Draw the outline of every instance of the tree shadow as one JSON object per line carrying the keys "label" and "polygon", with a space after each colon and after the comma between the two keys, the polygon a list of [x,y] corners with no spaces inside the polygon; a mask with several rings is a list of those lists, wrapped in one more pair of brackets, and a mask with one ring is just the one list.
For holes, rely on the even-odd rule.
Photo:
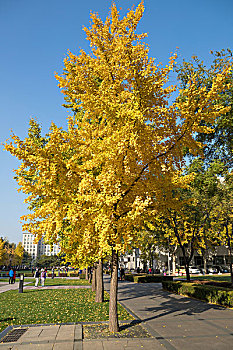
{"label": "tree shadow", "polygon": [[4,322],[13,320],[15,318],[11,317],[6,318],[0,319],[0,322]]}
{"label": "tree shadow", "polygon": [[230,313],[230,317],[233,317],[232,310],[213,304],[208,304],[207,302],[176,294],[163,290],[160,283],[137,284],[128,282],[119,284],[118,295],[118,301],[122,303],[123,305],[132,309],[136,314],[145,315],[145,317],[141,317],[141,321],[145,322],[162,318],[166,316],[174,317],[191,316],[196,316],[200,321],[204,316],[200,315],[209,311],[225,311]]}

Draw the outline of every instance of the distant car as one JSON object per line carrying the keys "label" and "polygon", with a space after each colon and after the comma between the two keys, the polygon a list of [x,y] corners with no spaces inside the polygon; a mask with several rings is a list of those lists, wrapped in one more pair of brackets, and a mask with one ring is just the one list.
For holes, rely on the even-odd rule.
{"label": "distant car", "polygon": [[225,266],[221,266],[222,271],[220,272],[225,273],[229,273],[230,272],[229,268]]}
{"label": "distant car", "polygon": [[217,270],[218,273],[229,273],[229,271],[228,267],[219,265],[214,265],[213,268]]}
{"label": "distant car", "polygon": [[212,274],[210,273],[214,274],[219,272],[216,266],[210,265],[208,265],[207,268],[207,273]]}
{"label": "distant car", "polygon": [[201,272],[202,271],[198,268],[193,266],[190,266],[189,269],[189,273],[192,274],[200,274]]}

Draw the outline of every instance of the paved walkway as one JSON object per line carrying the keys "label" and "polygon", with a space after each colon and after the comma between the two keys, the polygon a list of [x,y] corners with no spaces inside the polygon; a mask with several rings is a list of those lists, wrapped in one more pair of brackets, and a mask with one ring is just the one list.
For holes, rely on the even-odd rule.
{"label": "paved walkway", "polygon": [[[79,325],[60,325],[52,326],[32,327],[21,337],[17,343],[0,344],[0,350],[3,348],[17,350],[32,350],[36,349],[45,350],[130,350],[138,349],[151,350],[163,349],[174,350],[196,350],[203,346],[207,350],[221,349],[222,350],[229,350],[233,349],[233,310],[227,309],[163,291],[160,284],[153,283],[149,284],[136,284],[128,282],[119,282],[119,290],[118,299],[125,306],[137,317],[139,322],[152,334],[153,338],[150,339],[88,340],[79,341],[78,336],[80,330]],[[107,291],[109,287],[109,278],[105,276],[105,287]]]}
{"label": "paved walkway", "polygon": [[[85,289],[89,289],[92,287],[88,285],[52,285],[50,286],[45,284],[45,285],[43,288],[40,284],[38,287],[32,286],[30,286],[26,285],[32,283],[30,282],[24,282],[24,288],[25,290],[46,289]],[[17,282],[13,284],[10,284],[6,282],[0,282],[0,293],[2,293],[11,290],[17,290],[19,287],[19,283]]]}
{"label": "paved walkway", "polygon": [[[7,282],[0,282],[0,293],[1,293],[11,290],[17,290],[19,287],[19,282],[15,282],[14,284],[10,284]],[[29,282],[27,282],[23,284],[27,285],[25,284],[29,283],[31,282]]]}
{"label": "paved walkway", "polygon": [[156,283],[146,284],[137,284],[125,282],[119,282],[119,289],[118,300],[135,314],[142,322],[160,344],[166,349],[192,350],[193,349],[197,350],[201,347],[207,350],[219,349],[224,350],[228,350],[233,349],[233,310],[195,300],[163,291],[161,285]]}

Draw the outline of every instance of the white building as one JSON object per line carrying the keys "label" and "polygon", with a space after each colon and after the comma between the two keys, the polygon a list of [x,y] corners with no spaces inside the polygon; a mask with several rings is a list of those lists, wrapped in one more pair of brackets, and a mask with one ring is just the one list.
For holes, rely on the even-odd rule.
{"label": "white building", "polygon": [[123,255],[123,254],[119,256],[119,265],[130,270],[135,270],[139,267],[141,269],[143,269],[143,264],[141,260],[140,259],[140,252],[139,248],[134,248],[133,250],[132,248],[132,253]]}
{"label": "white building", "polygon": [[33,259],[36,259],[38,256],[45,255],[49,256],[54,255],[58,255],[59,251],[60,253],[60,248],[59,244],[53,244],[53,246],[52,251],[49,244],[45,244],[42,238],[36,245],[34,242],[34,235],[30,233],[23,233],[23,239],[22,244],[25,250],[26,251],[31,255]]}

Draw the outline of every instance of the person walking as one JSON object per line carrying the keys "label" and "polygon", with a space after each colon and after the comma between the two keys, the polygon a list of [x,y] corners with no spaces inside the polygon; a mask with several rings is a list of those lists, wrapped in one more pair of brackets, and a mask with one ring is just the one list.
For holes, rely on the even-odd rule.
{"label": "person walking", "polygon": [[121,281],[125,280],[125,272],[123,267],[121,267],[120,270],[120,279]]}
{"label": "person walking", "polygon": [[40,275],[41,279],[41,286],[44,287],[46,277],[46,273],[44,269],[41,269],[41,277]]}
{"label": "person walking", "polygon": [[55,271],[53,266],[52,270],[52,274],[51,278],[54,279]]}
{"label": "person walking", "polygon": [[40,272],[38,268],[36,268],[35,275],[34,274],[35,282],[35,287],[38,287],[40,275]]}
{"label": "person walking", "polygon": [[11,268],[9,272],[9,284],[13,284],[13,282],[14,272],[12,268]]}
{"label": "person walking", "polygon": [[16,279],[16,270],[14,268],[13,273],[13,283],[15,283]]}

